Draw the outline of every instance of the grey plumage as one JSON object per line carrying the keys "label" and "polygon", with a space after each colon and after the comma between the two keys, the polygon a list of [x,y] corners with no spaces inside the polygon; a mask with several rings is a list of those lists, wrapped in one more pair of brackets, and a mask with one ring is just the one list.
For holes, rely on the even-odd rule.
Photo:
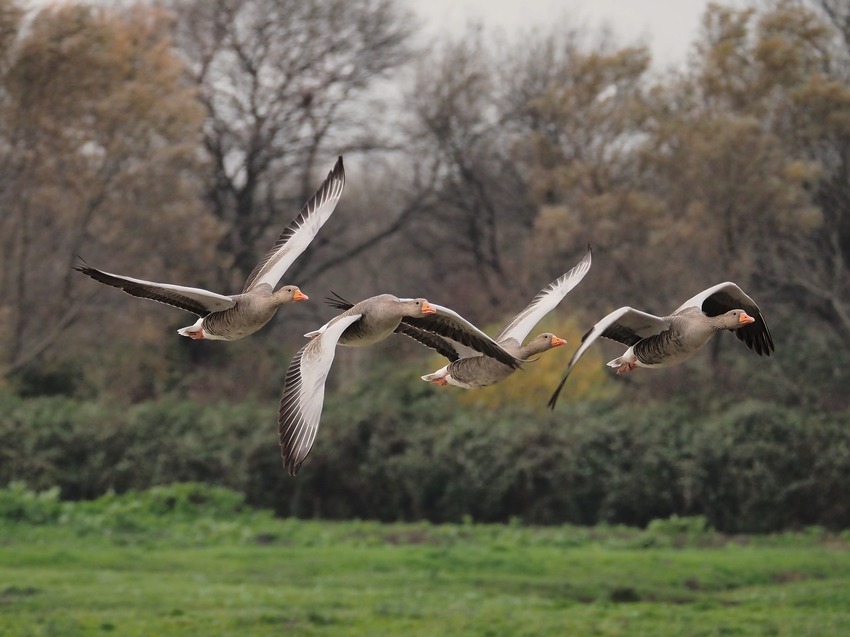
{"label": "grey plumage", "polygon": [[[491,357],[480,355],[461,357],[448,364],[446,377],[451,378],[453,382],[447,382],[456,386],[468,389],[485,387],[495,384],[504,380],[514,373],[515,369],[503,364]],[[520,345],[513,339],[499,343],[503,348],[519,360],[525,361],[565,342],[551,333],[544,333],[536,337],[524,345]],[[421,378],[431,381],[436,379],[426,375]],[[439,378],[439,371],[435,375]]]}
{"label": "grey plumage", "polygon": [[450,309],[431,303],[424,299],[402,299],[386,293],[351,304],[338,297],[333,302],[343,312],[320,328],[306,334],[312,340],[298,351],[288,366],[278,415],[279,437],[283,465],[291,475],[295,475],[310,451],[320,423],[326,379],[332,363],[337,345],[360,347],[371,345],[389,336],[404,322],[415,320],[434,330],[434,334],[443,333],[459,339],[480,351],[490,352],[508,365],[517,366],[519,362],[481,331]]}
{"label": "grey plumage", "polygon": [[201,317],[194,325],[181,328],[177,333],[196,339],[235,340],[256,332],[271,319],[281,304],[308,299],[296,286],[287,286],[274,290],[289,266],[308,246],[324,223],[330,218],[342,194],[345,178],[341,156],[321,186],[304,206],[297,217],[288,224],[272,248],[257,265],[247,279],[242,294],[222,295],[199,288],[148,281],[102,271],[91,267],[81,260],[75,269],[97,281],[121,289],[131,295],[167,304],[193,313]]}
{"label": "grey plumage", "polygon": [[660,317],[626,306],[619,308],[602,319],[582,337],[582,343],[571,358],[565,373],[547,405],[553,409],[571,371],[588,347],[599,337],[608,338],[630,347],[623,355],[609,362],[607,366],[616,367],[619,373],[627,372],[636,367],[665,367],[683,362],[700,350],[716,332],[731,329],[747,347],[759,355],[769,355],[775,349],[772,337],[762,314],[755,302],[734,283],[724,282],[702,291],[681,305],[670,316]]}
{"label": "grey plumage", "polygon": [[[573,268],[541,290],[524,309],[511,319],[496,338],[499,345],[519,360],[525,361],[554,347],[564,345],[566,341],[550,333],[541,334],[522,346],[522,342],[538,322],[558,305],[563,299],[584,277],[591,267],[592,255],[589,246],[586,254]],[[502,381],[513,373],[514,368],[506,366],[491,357],[466,350],[458,351],[449,340],[443,339],[436,345],[416,338],[450,360],[448,365],[430,374],[424,375],[422,379],[435,384],[448,384],[467,389],[485,387]]]}

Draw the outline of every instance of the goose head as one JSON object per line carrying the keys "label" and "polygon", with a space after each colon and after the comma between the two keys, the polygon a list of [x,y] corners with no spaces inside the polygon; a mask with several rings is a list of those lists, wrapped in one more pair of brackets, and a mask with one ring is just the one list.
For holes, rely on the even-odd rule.
{"label": "goose head", "polygon": [[714,318],[718,325],[718,329],[737,330],[756,321],[755,319],[742,309],[735,309],[727,312]]}
{"label": "goose head", "polygon": [[568,341],[551,333],[541,333],[523,346],[523,350],[524,358],[545,352],[553,348],[565,345]]}
{"label": "goose head", "polygon": [[307,301],[310,298],[305,294],[296,286],[288,285],[290,286],[285,286],[274,292],[274,298],[278,305],[291,302]]}
{"label": "goose head", "polygon": [[421,317],[437,313],[436,310],[425,298],[418,298],[414,299],[399,301],[399,305],[403,316],[416,317]]}

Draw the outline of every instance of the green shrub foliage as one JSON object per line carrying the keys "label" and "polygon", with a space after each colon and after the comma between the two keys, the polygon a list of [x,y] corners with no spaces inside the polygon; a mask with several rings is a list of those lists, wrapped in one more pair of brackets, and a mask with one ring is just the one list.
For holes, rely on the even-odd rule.
{"label": "green shrub foliage", "polygon": [[[157,401],[126,407],[54,397],[0,397],[0,485],[20,482],[40,492],[55,487],[62,500],[87,500],[103,495],[190,481],[231,488],[242,494],[249,505],[272,509],[280,515],[305,518],[503,522],[515,519],[537,524],[622,524],[644,526],[654,519],[700,515],[710,527],[725,532],[765,532],[819,525],[831,529],[850,528],[850,430],[846,413],[826,413],[757,401],[693,405],[687,402],[564,405],[555,413],[459,408],[450,392],[436,390],[401,373],[373,383],[369,393],[329,391],[316,447],[295,479],[280,468],[274,404],[201,405],[185,401]],[[34,501],[22,517],[54,515],[50,501]]]}

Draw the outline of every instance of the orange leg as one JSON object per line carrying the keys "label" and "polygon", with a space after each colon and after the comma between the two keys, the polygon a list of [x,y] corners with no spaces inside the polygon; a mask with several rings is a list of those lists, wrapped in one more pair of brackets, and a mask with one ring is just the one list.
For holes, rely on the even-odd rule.
{"label": "orange leg", "polygon": [[617,368],[616,372],[618,375],[630,372],[635,369],[637,365],[636,361],[627,362],[623,363]]}

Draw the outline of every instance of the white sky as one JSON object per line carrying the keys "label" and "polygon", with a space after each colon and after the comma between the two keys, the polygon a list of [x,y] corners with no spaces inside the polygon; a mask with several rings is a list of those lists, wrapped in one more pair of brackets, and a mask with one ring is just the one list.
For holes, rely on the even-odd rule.
{"label": "white sky", "polygon": [[[607,23],[625,43],[645,42],[650,45],[656,69],[683,63],[698,31],[700,18],[709,0],[406,0],[423,21],[425,32],[432,35],[445,31],[455,34],[462,33],[469,21],[481,21],[488,30],[500,28],[509,36],[518,30],[565,21],[569,24],[596,29]],[[723,4],[740,5],[740,0],[724,0]]]}
{"label": "white sky", "polygon": [[[565,20],[572,25],[584,26],[596,30],[603,24],[608,24],[625,43],[633,43],[639,40],[649,43],[656,69],[682,63],[697,33],[700,18],[709,0],[400,0],[407,3],[422,20],[426,36],[448,31],[453,34],[462,34],[470,21],[482,22],[488,29],[501,29],[509,36],[518,30],[555,23]],[[51,0],[24,0],[25,6],[42,7]],[[723,4],[740,6],[749,0],[718,0]]]}

